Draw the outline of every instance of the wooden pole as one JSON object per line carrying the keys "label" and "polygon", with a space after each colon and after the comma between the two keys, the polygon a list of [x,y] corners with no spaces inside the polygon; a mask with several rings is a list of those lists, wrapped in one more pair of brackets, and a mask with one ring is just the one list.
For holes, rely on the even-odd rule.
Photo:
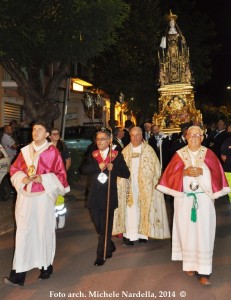
{"label": "wooden pole", "polygon": [[161,175],[163,171],[163,164],[162,149],[162,141],[163,141],[161,137],[159,140],[160,155],[160,159],[161,171]]}
{"label": "wooden pole", "polygon": [[[108,182],[107,198],[106,211],[106,215],[105,232],[104,248],[104,252],[103,259],[106,260],[107,243],[108,227],[109,210],[110,202],[110,192],[111,176],[111,172],[109,169]],[[112,131],[111,134],[110,140],[109,159],[109,163],[111,163],[112,157]]]}

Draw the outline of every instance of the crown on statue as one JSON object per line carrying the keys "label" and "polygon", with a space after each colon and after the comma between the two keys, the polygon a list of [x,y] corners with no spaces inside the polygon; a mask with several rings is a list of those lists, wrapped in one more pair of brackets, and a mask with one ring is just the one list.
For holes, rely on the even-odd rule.
{"label": "crown on statue", "polygon": [[167,19],[170,23],[171,20],[177,21],[175,20],[179,17],[177,15],[173,14],[171,10],[170,11],[170,12],[168,16],[167,15]]}

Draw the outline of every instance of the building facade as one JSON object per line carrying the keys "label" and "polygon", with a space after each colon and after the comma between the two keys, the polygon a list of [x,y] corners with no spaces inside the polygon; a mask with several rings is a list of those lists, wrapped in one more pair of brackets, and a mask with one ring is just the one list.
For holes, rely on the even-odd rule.
{"label": "building facade", "polygon": [[[110,114],[110,101],[109,96],[105,95],[106,94],[101,95],[101,115],[94,105],[87,110],[84,104],[83,99],[86,92],[93,96],[97,95],[92,84],[89,83],[78,78],[72,78],[67,81],[63,81],[60,87],[57,104],[61,113],[60,117],[54,122],[54,126],[60,129],[64,126],[65,127],[84,125],[91,125],[100,124],[105,126],[108,122]],[[19,122],[24,121],[24,99],[20,96],[16,82],[9,75],[1,65],[0,67],[0,127],[1,127],[7,124],[13,119]],[[78,90],[75,86],[78,85]]]}

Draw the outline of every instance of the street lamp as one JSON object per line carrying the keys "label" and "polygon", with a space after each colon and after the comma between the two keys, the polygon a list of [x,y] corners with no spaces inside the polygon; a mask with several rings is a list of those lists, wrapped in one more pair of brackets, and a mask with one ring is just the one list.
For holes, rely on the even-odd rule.
{"label": "street lamp", "polygon": [[93,107],[93,99],[92,95],[91,95],[87,92],[86,92],[83,97],[82,99],[86,108],[89,109]]}
{"label": "street lamp", "polygon": [[96,106],[102,108],[103,106],[103,100],[99,93],[98,92],[94,99],[94,102]]}
{"label": "street lamp", "polygon": [[95,118],[95,114],[97,110],[98,112],[98,119],[102,121],[102,114],[103,100],[99,93],[95,94],[87,91],[84,95],[82,99],[83,105],[84,105],[84,109],[88,117],[91,121],[93,123]]}

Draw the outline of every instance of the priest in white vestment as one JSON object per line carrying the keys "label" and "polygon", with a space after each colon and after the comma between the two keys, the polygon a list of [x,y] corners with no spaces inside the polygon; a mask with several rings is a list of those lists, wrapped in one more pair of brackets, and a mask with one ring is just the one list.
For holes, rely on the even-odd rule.
{"label": "priest in white vestment", "polygon": [[9,277],[4,277],[4,283],[8,285],[19,286],[24,285],[26,272],[34,268],[40,268],[40,273],[39,278],[44,279],[48,279],[53,271],[53,263],[55,252],[56,241],[55,236],[55,224],[56,220],[55,213],[55,202],[58,195],[63,195],[70,190],[66,178],[66,173],[63,161],[59,152],[52,143],[48,143],[47,138],[49,134],[49,127],[45,122],[41,121],[33,124],[32,132],[33,142],[21,149],[21,151],[10,169],[11,181],[17,192],[17,197],[15,210],[16,226],[17,224],[15,250],[12,269]]}
{"label": "priest in white vestment", "polygon": [[119,178],[117,183],[118,187],[118,193],[119,205],[115,212],[114,216],[113,233],[114,235],[123,233],[123,241],[125,245],[133,245],[134,241],[147,242],[149,237],[159,239],[170,238],[170,233],[164,197],[164,195],[155,189],[155,187],[161,174],[161,169],[159,161],[153,149],[145,142],[143,142],[142,131],[140,127],[133,127],[130,131],[131,142],[123,149],[122,153],[131,174],[129,179]]}
{"label": "priest in white vestment", "polygon": [[192,276],[196,275],[201,285],[210,285],[209,279],[212,272],[212,261],[214,245],[216,224],[216,217],[214,203],[214,199],[218,198],[230,192],[221,164],[215,154],[209,149],[201,145],[203,138],[203,130],[197,126],[192,126],[188,128],[186,137],[189,144],[177,151],[165,170],[157,187],[157,189],[174,197],[174,213],[172,243],[172,260],[183,261],[183,270],[187,275]]}

